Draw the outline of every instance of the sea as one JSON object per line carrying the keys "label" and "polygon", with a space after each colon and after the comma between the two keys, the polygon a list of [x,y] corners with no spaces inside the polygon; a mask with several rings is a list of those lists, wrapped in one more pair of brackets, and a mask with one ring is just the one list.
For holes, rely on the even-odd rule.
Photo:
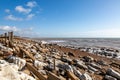
{"label": "sea", "polygon": [[66,46],[81,47],[102,47],[113,48],[119,50],[120,50],[120,38],[42,38],[40,39],[36,39],[39,40],[44,41],[49,44],[51,43],[55,44],[54,43],[59,45],[62,46]]}

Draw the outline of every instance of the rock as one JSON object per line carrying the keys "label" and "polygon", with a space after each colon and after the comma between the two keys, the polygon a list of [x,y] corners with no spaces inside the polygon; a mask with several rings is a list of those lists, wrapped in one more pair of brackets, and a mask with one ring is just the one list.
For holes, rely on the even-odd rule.
{"label": "rock", "polygon": [[88,62],[95,60],[91,57],[89,56],[85,56],[83,57],[87,63]]}
{"label": "rock", "polygon": [[73,67],[73,71],[76,76],[80,79],[80,78],[82,74],[79,70],[76,69],[76,67]]}
{"label": "rock", "polygon": [[109,80],[117,80],[117,79],[111,76],[107,75],[105,75],[104,79]]}
{"label": "rock", "polygon": [[76,63],[80,60],[76,59],[71,60],[75,63]]}
{"label": "rock", "polygon": [[53,58],[57,59],[61,59],[61,57],[57,55],[52,55]]}
{"label": "rock", "polygon": [[16,64],[19,68],[20,71],[26,64],[26,61],[25,60],[18,57],[12,56],[10,58],[9,56],[8,62],[10,62]]}
{"label": "rock", "polygon": [[47,49],[43,49],[43,48],[39,50],[43,53],[46,53],[50,50]]}
{"label": "rock", "polygon": [[42,58],[42,56],[38,53],[37,52],[34,56],[35,59],[41,60]]}
{"label": "rock", "polygon": [[34,49],[31,49],[31,52],[36,53],[38,52]]}
{"label": "rock", "polygon": [[109,65],[102,60],[96,62],[100,65],[106,66]]}
{"label": "rock", "polygon": [[101,69],[101,68],[100,64],[99,66],[94,63],[90,63],[90,67],[91,66],[97,69]]}
{"label": "rock", "polygon": [[119,73],[114,70],[110,68],[107,70],[107,74],[112,76],[120,80],[120,73]]}
{"label": "rock", "polygon": [[69,63],[72,63],[72,59],[65,57],[61,57],[61,61]]}
{"label": "rock", "polygon": [[44,69],[42,68],[48,64],[41,62],[37,60],[34,61],[34,66],[38,68],[39,69]]}
{"label": "rock", "polygon": [[92,79],[87,73],[83,73],[85,74],[81,75],[80,79],[83,80],[92,80]]}
{"label": "rock", "polygon": [[77,64],[77,66],[84,69],[88,69],[88,68],[85,64],[84,65],[82,61],[78,61]]}
{"label": "rock", "polygon": [[32,77],[22,72],[19,72],[19,74],[20,80],[37,80]]}
{"label": "rock", "polygon": [[97,72],[98,70],[89,65],[88,64],[88,69],[93,70],[91,71]]}
{"label": "rock", "polygon": [[41,70],[37,71],[44,75],[46,75],[47,74],[45,70]]}
{"label": "rock", "polygon": [[73,56],[74,58],[74,54],[72,52],[68,52],[68,56]]}
{"label": "rock", "polygon": [[63,70],[67,70],[73,72],[73,69],[71,65],[65,64],[58,64],[57,67]]}
{"label": "rock", "polygon": [[0,80],[36,80],[34,78],[20,71],[18,71],[18,66],[13,63],[9,63],[3,60],[0,60],[1,64],[0,62],[0,70],[1,68],[0,73]]}

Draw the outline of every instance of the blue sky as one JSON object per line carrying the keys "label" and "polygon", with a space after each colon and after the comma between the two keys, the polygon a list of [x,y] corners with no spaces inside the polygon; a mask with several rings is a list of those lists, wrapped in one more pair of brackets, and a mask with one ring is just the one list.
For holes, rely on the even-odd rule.
{"label": "blue sky", "polygon": [[2,33],[10,31],[14,31],[16,35],[32,37],[116,37],[120,38],[120,0],[0,0],[0,33]]}

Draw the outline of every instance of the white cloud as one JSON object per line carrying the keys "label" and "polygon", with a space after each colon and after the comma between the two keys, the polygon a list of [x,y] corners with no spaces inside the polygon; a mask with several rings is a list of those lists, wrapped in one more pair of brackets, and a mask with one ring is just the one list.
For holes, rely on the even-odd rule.
{"label": "white cloud", "polygon": [[29,14],[26,19],[28,20],[33,19],[31,18],[35,16],[35,14]]}
{"label": "white cloud", "polygon": [[24,19],[16,17],[12,15],[9,15],[4,18],[8,20],[18,21],[22,21]]}
{"label": "white cloud", "polygon": [[10,10],[9,9],[5,9],[6,14],[7,13],[10,13]]}
{"label": "white cloud", "polygon": [[18,31],[18,30],[15,26],[11,27],[13,26],[0,26],[0,30],[3,31]]}
{"label": "white cloud", "polygon": [[32,27],[23,28],[19,28],[14,26],[0,26],[0,32],[6,32],[13,31],[15,35],[25,37],[33,37],[37,35],[36,32],[34,32]]}
{"label": "white cloud", "polygon": [[16,6],[15,10],[21,13],[30,13],[31,11],[31,9],[22,7],[23,6]]}
{"label": "white cloud", "polygon": [[31,8],[36,6],[38,4],[34,1],[31,1],[27,3],[26,6],[30,7]]}

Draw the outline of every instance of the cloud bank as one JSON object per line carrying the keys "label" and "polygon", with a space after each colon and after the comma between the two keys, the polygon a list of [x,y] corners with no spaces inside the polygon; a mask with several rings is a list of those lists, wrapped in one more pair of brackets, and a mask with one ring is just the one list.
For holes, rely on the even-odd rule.
{"label": "cloud bank", "polygon": [[34,32],[32,27],[24,28],[20,28],[22,29],[15,27],[17,26],[0,26],[0,32],[5,33],[6,32],[13,31],[15,35],[25,37],[32,37],[36,36],[36,32]]}
{"label": "cloud bank", "polygon": [[9,15],[5,17],[6,20],[10,20],[17,21],[22,21],[23,19],[24,18],[19,18],[12,15]]}
{"label": "cloud bank", "polygon": [[[35,1],[30,1],[28,2],[24,5],[19,5],[15,6],[14,11],[16,13],[12,14],[14,13],[10,13],[13,11],[9,9],[5,9],[5,12],[9,14],[6,16],[5,17],[6,20],[17,21],[31,20],[35,15],[37,11],[38,13],[39,11],[40,10],[36,7],[39,7],[37,6],[37,2]],[[34,8],[38,9],[39,10],[34,11],[33,10]],[[14,16],[18,14],[21,16]]]}

